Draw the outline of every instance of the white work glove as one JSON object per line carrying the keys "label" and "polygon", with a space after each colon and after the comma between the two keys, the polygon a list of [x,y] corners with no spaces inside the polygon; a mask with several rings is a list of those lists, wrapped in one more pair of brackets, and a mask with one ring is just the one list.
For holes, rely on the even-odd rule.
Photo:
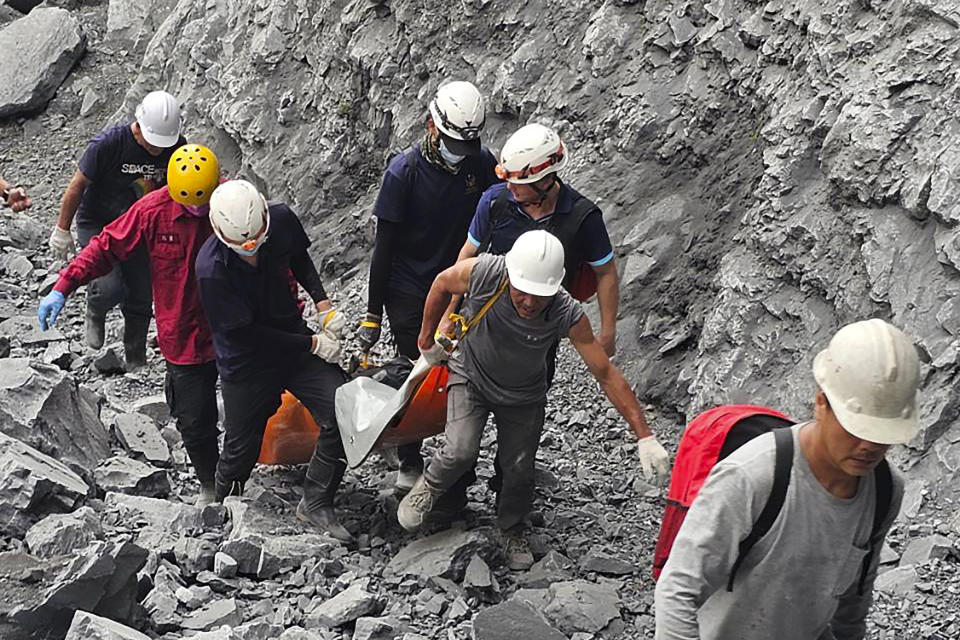
{"label": "white work glove", "polygon": [[66,261],[70,253],[75,252],[75,243],[72,235],[69,230],[65,230],[55,225],[48,241],[48,245],[57,259]]}
{"label": "white work glove", "polygon": [[436,342],[427,350],[420,349],[421,357],[429,364],[433,366],[441,364],[447,361],[450,356],[440,343]]}
{"label": "white work glove", "polygon": [[669,470],[669,456],[667,452],[657,440],[655,436],[651,435],[638,440],[637,445],[637,455],[641,468],[641,473],[648,482],[662,478],[668,474]]}
{"label": "white work glove", "polygon": [[337,364],[341,349],[340,341],[323,333],[313,335],[313,343],[311,351],[312,354],[330,363]]}
{"label": "white work glove", "polygon": [[[324,334],[333,339],[340,341],[343,337],[343,332],[345,325],[345,321],[344,316],[335,309],[331,309],[321,315],[321,327]],[[322,312],[318,312],[319,316]]]}

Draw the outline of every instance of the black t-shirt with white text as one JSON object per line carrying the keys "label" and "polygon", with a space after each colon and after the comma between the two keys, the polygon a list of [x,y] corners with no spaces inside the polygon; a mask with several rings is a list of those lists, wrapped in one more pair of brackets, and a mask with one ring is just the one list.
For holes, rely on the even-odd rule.
{"label": "black t-shirt with white text", "polygon": [[107,224],[118,217],[143,195],[166,184],[166,172],[168,161],[176,148],[187,142],[182,138],[176,146],[166,149],[158,156],[151,156],[135,139],[129,123],[106,128],[90,142],[79,161],[79,169],[91,183],[85,190],[76,214],[78,223]]}

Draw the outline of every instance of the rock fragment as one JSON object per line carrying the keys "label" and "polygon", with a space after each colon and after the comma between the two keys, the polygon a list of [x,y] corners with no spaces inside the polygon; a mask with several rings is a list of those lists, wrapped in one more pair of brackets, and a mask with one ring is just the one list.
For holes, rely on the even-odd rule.
{"label": "rock fragment", "polygon": [[[32,362],[26,358],[6,358],[0,370],[0,431],[64,462],[72,464],[81,469],[92,469],[110,455],[108,434],[99,417],[98,397],[82,387],[78,387],[73,377],[55,366]],[[31,322],[35,325],[37,320],[31,317]]]}
{"label": "rock fragment", "polygon": [[884,592],[896,595],[905,595],[911,593],[918,581],[918,575],[914,565],[906,565],[885,572],[879,575],[875,581],[875,589]]}
{"label": "rock fragment", "polygon": [[74,615],[65,640],[150,640],[149,636],[129,627],[104,617],[97,616],[88,612],[78,610]]}
{"label": "rock fragment", "polygon": [[232,578],[236,576],[238,572],[238,561],[226,553],[219,551],[214,555],[214,572],[218,577],[225,578]]}
{"label": "rock fragment", "polygon": [[357,583],[329,599],[321,601],[314,606],[307,616],[306,625],[308,629],[325,628],[335,628],[354,621],[358,618],[375,613],[379,610],[380,604],[377,597],[365,589],[364,585]]}
{"label": "rock fragment", "polygon": [[171,458],[169,447],[157,428],[155,422],[148,415],[140,413],[126,413],[116,416],[115,431],[117,438],[127,451],[135,457],[141,457],[148,463],[160,466],[170,466]]}
{"label": "rock fragment", "polygon": [[529,571],[517,577],[517,583],[524,587],[532,589],[544,589],[556,582],[568,581],[572,576],[569,570],[573,565],[572,560],[552,549],[540,560],[531,567]]}
{"label": "rock fragment", "polygon": [[60,462],[15,439],[0,433],[0,531],[17,535],[25,533],[34,520],[47,514],[72,510],[89,491],[89,486],[77,475]]}
{"label": "rock fragment", "polygon": [[0,50],[7,52],[12,58],[0,68],[0,118],[33,112],[43,108],[52,97],[85,50],[86,40],[76,19],[67,11],[59,8],[46,7],[33,10],[27,15],[0,29]]}
{"label": "rock fragment", "polygon": [[98,515],[89,507],[84,506],[69,514],[52,514],[33,525],[25,534],[24,541],[31,554],[44,558],[70,554],[96,540],[102,540],[104,535]]}
{"label": "rock fragment", "polygon": [[907,545],[900,559],[900,564],[904,566],[909,565],[919,565],[924,564],[934,559],[946,559],[953,551],[953,545],[950,539],[943,535],[935,534],[919,538],[913,538]]}
{"label": "rock fragment", "polygon": [[530,607],[519,601],[512,599],[504,603],[483,610],[474,617],[473,624],[473,640],[516,640],[521,637],[525,640],[567,640],[567,636],[547,622]]}
{"label": "rock fragment", "polygon": [[113,347],[108,347],[94,359],[93,364],[97,371],[103,375],[115,375],[124,373],[125,369],[124,363]]}
{"label": "rock fragment", "polygon": [[166,471],[156,468],[144,463],[122,456],[114,456],[101,463],[94,471],[94,478],[96,483],[102,490],[127,494],[151,497],[164,497],[170,492],[170,484]]}
{"label": "rock fragment", "polygon": [[591,550],[580,560],[580,568],[585,571],[592,571],[598,573],[609,575],[626,575],[639,571],[636,566],[597,550]]}
{"label": "rock fragment", "polygon": [[414,575],[426,577],[440,576],[457,581],[461,579],[468,563],[474,554],[483,555],[489,551],[491,544],[489,539],[478,532],[449,529],[414,541],[404,547],[388,563],[387,572],[399,575]]}
{"label": "rock fragment", "polygon": [[239,625],[242,620],[234,598],[212,601],[184,618],[181,625],[184,629],[197,630],[209,630],[223,625],[234,626]]}
{"label": "rock fragment", "polygon": [[620,616],[619,597],[615,587],[608,584],[598,584],[580,580],[553,583],[549,588],[550,600],[543,611],[549,620],[559,629],[565,633],[572,634],[577,632],[596,633]]}

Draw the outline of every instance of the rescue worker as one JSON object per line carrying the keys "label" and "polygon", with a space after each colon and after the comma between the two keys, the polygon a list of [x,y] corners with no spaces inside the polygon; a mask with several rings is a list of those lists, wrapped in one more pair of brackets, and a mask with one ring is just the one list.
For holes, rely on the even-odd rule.
{"label": "rescue worker", "polygon": [[497,517],[499,527],[508,533],[509,554],[531,558],[518,527],[531,508],[534,490],[534,461],[544,420],[547,387],[546,353],[560,336],[568,337],[597,381],[638,438],[637,450],[643,476],[650,478],[668,471],[668,455],[647,426],[643,410],[620,371],[613,365],[594,335],[579,303],[560,287],[565,274],[563,247],[557,238],[542,229],[523,233],[505,257],[487,254],[461,261],[439,274],[428,295],[418,345],[426,361],[436,365],[447,356],[433,336],[452,295],[465,295],[464,316],[479,319],[450,358],[449,369],[446,440],[399,506],[398,521],[407,530],[419,528],[438,497],[475,464],[488,414],[494,413],[503,478]]}
{"label": "rescue worker", "polygon": [[61,273],[52,291],[41,300],[38,310],[39,325],[43,330],[54,324],[68,297],[78,288],[109,272],[118,263],[122,264],[143,248],[148,254],[159,348],[166,361],[165,389],[167,402],[201,487],[197,505],[209,504],[215,499],[214,476],[219,455],[217,422],[218,414],[216,395],[217,372],[212,338],[201,304],[194,272],[194,261],[201,247],[211,233],[207,212],[209,200],[220,179],[219,163],[212,151],[200,145],[191,144],[178,148],[171,157],[166,176],[167,188],[154,190],[139,200],[125,213],[104,227]]}
{"label": "rescue worker", "polygon": [[[76,217],[78,239],[82,248],[142,196],[164,184],[166,168],[174,149],[186,143],[180,134],[182,125],[180,107],[176,98],[162,90],[147,94],[136,109],[134,122],[106,128],[89,143],[62,198],[59,215],[49,239],[49,246],[58,260],[66,261],[75,248],[70,226]],[[85,322],[85,338],[89,348],[100,349],[104,343],[106,313],[119,303],[124,319],[123,341],[126,365],[130,371],[146,364],[146,343],[152,305],[149,260],[145,249],[138,249],[120,265],[106,272],[88,285]]]}
{"label": "rescue worker", "polygon": [[[619,301],[619,281],[612,246],[599,207],[562,181],[558,174],[569,163],[569,151],[556,132],[542,124],[528,124],[515,132],[504,145],[495,171],[506,182],[495,184],[485,192],[479,202],[468,233],[457,260],[461,261],[485,252],[501,255],[507,252],[523,232],[542,228],[556,236],[564,247],[566,275],[563,284],[567,291],[582,295],[592,295],[590,284],[595,283],[601,323],[599,340],[607,355],[612,357],[615,353],[616,323]],[[466,491],[477,478],[472,470],[462,475],[444,499],[448,504],[463,508],[467,502]],[[454,296],[440,327],[440,333],[454,336],[456,329],[449,318],[461,305],[460,296]],[[547,351],[546,375],[548,387],[553,383],[559,341]],[[498,495],[502,486],[498,456],[495,460],[495,472],[488,484]],[[588,282],[585,292],[582,281],[585,277]]]}
{"label": "rescue worker", "polygon": [[[813,361],[813,373],[817,386],[813,404],[813,420],[790,427],[793,445],[793,464],[781,511],[741,565],[734,564],[743,542],[759,520],[773,489],[777,447],[772,432],[754,438],[714,466],[688,511],[657,584],[655,594],[656,640],[723,640],[812,639],[859,640],[867,636],[865,623],[884,540],[900,510],[904,479],[889,465],[882,475],[880,466],[890,445],[908,443],[918,431],[919,358],[912,342],[903,332],[878,318],[843,326]],[[728,578],[737,566],[735,579]]]}
{"label": "rescue worker", "polygon": [[[354,537],[337,521],[332,502],[347,465],[335,415],[334,400],[336,390],[348,377],[337,364],[344,319],[332,306],[307,250],[310,243],[296,215],[284,203],[269,203],[250,182],[235,179],[216,188],[210,203],[210,221],[216,237],[209,238],[196,258],[196,270],[202,302],[212,329],[224,399],[225,429],[223,448],[216,474],[217,501],[229,495],[241,495],[259,454],[267,421],[281,405],[281,394],[287,388],[306,406],[322,430],[307,470],[303,497],[297,508],[297,516],[342,541],[351,542]],[[308,329],[288,284],[290,271],[313,299],[321,329],[316,335]]]}
{"label": "rescue worker", "polygon": [[[377,229],[369,276],[367,312],[359,329],[359,343],[366,353],[380,340],[382,315],[385,307],[398,353],[413,360],[419,357],[417,341],[425,298],[435,277],[454,262],[482,192],[497,180],[494,171],[496,160],[480,139],[485,120],[485,108],[481,94],[473,84],[463,81],[454,81],[440,87],[429,106],[425,132],[421,142],[390,160],[373,211],[377,219]],[[401,491],[408,491],[424,467],[419,442],[399,447],[400,466],[395,487]]]}
{"label": "rescue worker", "polygon": [[32,201],[23,188],[19,187],[13,187],[2,178],[0,178],[0,203],[15,212],[19,212],[28,208],[32,205]]}

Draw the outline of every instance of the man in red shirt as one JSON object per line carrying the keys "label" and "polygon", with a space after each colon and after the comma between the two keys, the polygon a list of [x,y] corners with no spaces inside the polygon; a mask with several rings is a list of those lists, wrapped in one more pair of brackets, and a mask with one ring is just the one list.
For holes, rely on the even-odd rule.
{"label": "man in red shirt", "polygon": [[216,392],[217,372],[212,337],[200,300],[194,269],[195,259],[201,247],[212,232],[208,217],[210,196],[220,180],[219,164],[215,155],[202,145],[188,144],[177,149],[171,157],[167,171],[167,189],[159,189],[147,194],[93,238],[63,271],[50,294],[43,298],[38,309],[39,326],[44,330],[55,322],[68,296],[81,286],[109,272],[116,264],[130,258],[138,247],[145,246],[149,255],[158,346],[167,363],[165,386],[167,401],[201,486],[198,505],[208,504],[215,499],[214,476],[219,457]]}

